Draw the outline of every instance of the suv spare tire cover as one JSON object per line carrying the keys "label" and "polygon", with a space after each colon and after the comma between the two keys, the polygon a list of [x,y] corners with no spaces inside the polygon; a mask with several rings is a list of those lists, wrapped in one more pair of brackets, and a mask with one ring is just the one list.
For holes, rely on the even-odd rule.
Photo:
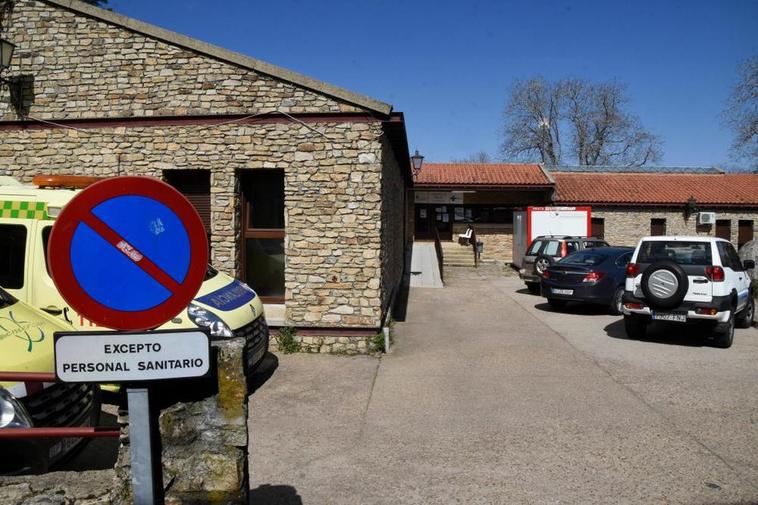
{"label": "suv spare tire cover", "polygon": [[668,309],[678,306],[684,298],[688,290],[688,276],[680,266],[674,262],[665,260],[656,262],[650,265],[644,272],[641,279],[641,288],[650,306],[655,308]]}

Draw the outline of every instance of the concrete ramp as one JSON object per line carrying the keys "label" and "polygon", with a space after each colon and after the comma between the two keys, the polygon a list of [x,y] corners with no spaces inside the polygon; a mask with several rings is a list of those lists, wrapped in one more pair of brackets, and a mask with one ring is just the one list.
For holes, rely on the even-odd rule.
{"label": "concrete ramp", "polygon": [[413,246],[411,264],[410,287],[433,288],[442,288],[443,284],[441,278],[435,250],[433,242],[414,242]]}

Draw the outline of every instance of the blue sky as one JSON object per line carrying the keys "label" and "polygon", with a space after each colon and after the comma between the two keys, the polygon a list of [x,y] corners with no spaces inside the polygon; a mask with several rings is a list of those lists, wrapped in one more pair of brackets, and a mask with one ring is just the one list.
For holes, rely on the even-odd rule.
{"label": "blue sky", "polygon": [[627,85],[631,111],[639,116],[644,126],[663,139],[665,165],[699,165],[728,164],[731,135],[720,123],[719,114],[736,79],[738,62],[758,53],[758,0],[686,1],[493,1],[307,0],[250,1],[240,0],[111,0],[109,5],[114,11],[231,49],[389,103],[406,114],[410,149],[418,149],[431,161],[448,161],[482,151],[498,156],[503,108],[511,81],[541,75],[547,78],[580,77],[598,81],[614,79]]}

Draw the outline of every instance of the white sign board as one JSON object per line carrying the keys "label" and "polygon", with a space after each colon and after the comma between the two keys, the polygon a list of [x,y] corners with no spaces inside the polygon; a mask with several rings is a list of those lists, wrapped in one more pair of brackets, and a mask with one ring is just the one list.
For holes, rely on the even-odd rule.
{"label": "white sign board", "polygon": [[463,192],[457,192],[455,191],[451,192],[429,191],[416,191],[414,197],[415,203],[424,204],[456,204],[461,205],[463,202]]}
{"label": "white sign board", "polygon": [[58,380],[65,382],[136,382],[154,380],[199,377],[206,375],[210,368],[210,347],[208,335],[198,330],[166,330],[141,333],[91,332],[55,332],[55,369]]}
{"label": "white sign board", "polygon": [[589,208],[561,207],[533,207],[529,209],[530,215],[530,236],[532,239],[538,236],[547,235],[572,236],[590,236],[589,222]]}

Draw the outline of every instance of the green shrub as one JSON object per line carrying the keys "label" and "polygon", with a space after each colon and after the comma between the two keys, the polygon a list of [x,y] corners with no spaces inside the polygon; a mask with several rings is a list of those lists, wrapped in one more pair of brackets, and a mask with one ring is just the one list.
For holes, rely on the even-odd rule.
{"label": "green shrub", "polygon": [[377,352],[384,352],[384,336],[383,332],[379,332],[372,337],[370,341],[370,347],[372,351]]}
{"label": "green shrub", "polygon": [[301,350],[301,343],[296,337],[297,331],[294,327],[286,326],[279,329],[276,339],[279,350],[286,354],[298,352]]}

